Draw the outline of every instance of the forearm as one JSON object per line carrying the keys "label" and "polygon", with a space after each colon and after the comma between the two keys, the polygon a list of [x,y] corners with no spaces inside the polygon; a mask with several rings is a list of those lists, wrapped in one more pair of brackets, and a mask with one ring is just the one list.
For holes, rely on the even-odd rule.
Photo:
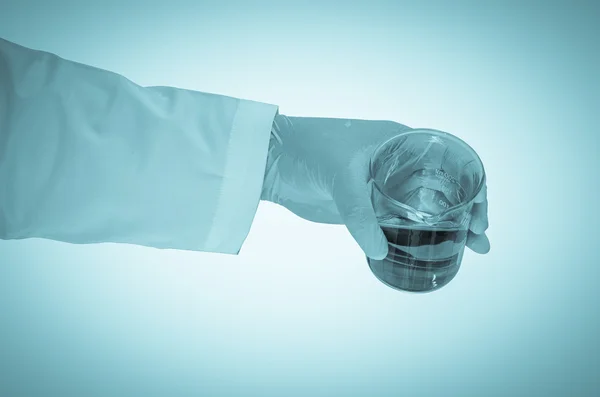
{"label": "forearm", "polygon": [[256,184],[258,202],[268,130],[276,107],[223,96],[167,87],[142,87],[117,74],[66,60],[52,54],[33,50],[0,40],[0,188],[0,239],[41,237],[76,243],[123,242],[160,247],[234,252],[239,240],[229,247],[224,245],[224,227],[235,231],[251,222],[252,194],[243,195],[237,190],[251,192]]}

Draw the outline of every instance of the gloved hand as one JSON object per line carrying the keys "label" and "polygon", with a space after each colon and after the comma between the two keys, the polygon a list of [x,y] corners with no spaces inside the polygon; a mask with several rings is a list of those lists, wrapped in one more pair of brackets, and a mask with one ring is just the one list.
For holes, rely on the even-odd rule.
{"label": "gloved hand", "polygon": [[[386,140],[410,128],[404,125],[389,121],[378,121],[293,117],[278,114],[275,119],[261,199],[282,205],[295,214],[309,221],[331,224],[345,224],[351,234],[368,257],[376,260],[386,258],[388,251],[387,241],[379,225],[372,206],[369,185],[369,160],[374,150]],[[475,201],[467,246],[477,253],[488,253],[490,243],[484,233],[488,226],[486,192],[484,188]]]}

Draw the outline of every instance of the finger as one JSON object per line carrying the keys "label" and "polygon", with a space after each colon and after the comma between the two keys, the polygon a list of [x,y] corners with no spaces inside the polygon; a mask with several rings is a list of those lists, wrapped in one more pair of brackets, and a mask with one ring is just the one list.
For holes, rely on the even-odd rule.
{"label": "finger", "polygon": [[378,223],[371,201],[367,181],[355,176],[350,176],[344,177],[338,176],[334,182],[333,197],[340,217],[353,237],[368,257],[372,259],[379,260],[384,259],[388,253],[388,242],[381,228]]}
{"label": "finger", "polygon": [[482,202],[474,204],[471,212],[472,216],[470,224],[470,230],[477,234],[481,234],[485,232],[489,226],[488,213],[488,201],[486,200]]}
{"label": "finger", "polygon": [[477,234],[469,232],[467,239],[466,246],[476,253],[481,254],[487,254],[490,250],[490,243],[488,238],[485,233],[481,234]]}

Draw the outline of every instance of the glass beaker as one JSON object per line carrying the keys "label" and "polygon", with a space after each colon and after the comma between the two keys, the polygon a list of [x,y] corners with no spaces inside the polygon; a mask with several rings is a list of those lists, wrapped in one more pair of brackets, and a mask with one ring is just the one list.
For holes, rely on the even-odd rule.
{"label": "glass beaker", "polygon": [[378,279],[392,288],[412,292],[428,292],[436,290],[449,283],[458,272],[465,247],[474,199],[485,185],[485,171],[480,158],[470,146],[457,137],[445,132],[429,129],[414,129],[400,134],[381,144],[372,155],[370,165],[370,180],[373,206],[380,225],[388,240],[389,250],[388,256],[382,260],[367,259],[371,270]]}

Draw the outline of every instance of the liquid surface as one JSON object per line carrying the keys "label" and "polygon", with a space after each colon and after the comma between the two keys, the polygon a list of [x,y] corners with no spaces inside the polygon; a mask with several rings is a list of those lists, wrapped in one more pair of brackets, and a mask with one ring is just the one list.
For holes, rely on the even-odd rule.
{"label": "liquid surface", "polygon": [[430,215],[437,215],[458,204],[465,199],[466,194],[464,190],[455,178],[441,168],[431,169],[422,169],[414,170],[410,168],[401,168],[387,175],[384,180],[384,191],[387,195],[396,200],[413,208],[418,212]]}

